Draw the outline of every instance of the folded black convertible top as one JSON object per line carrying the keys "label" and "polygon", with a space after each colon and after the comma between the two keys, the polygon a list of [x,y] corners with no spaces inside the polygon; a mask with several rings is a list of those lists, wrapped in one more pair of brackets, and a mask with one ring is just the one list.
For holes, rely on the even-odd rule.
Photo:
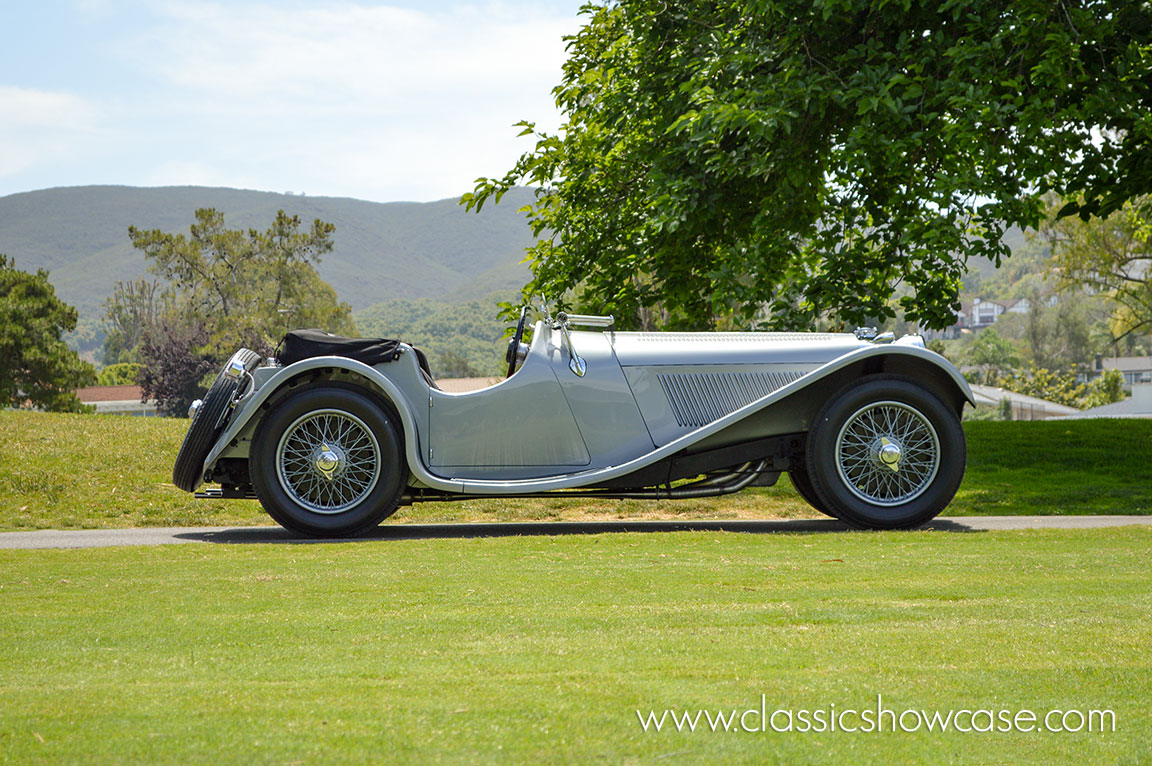
{"label": "folded black convertible top", "polygon": [[279,343],[275,356],[284,366],[306,359],[321,356],[337,356],[354,359],[370,366],[399,359],[399,348],[401,341],[393,339],[369,338],[351,338],[334,335],[318,329],[301,329],[288,332]]}

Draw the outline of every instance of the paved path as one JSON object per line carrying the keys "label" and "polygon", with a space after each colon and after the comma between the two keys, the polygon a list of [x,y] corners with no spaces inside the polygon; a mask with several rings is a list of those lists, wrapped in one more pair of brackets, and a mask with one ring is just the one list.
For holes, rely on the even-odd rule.
{"label": "paved path", "polygon": [[[629,532],[718,531],[760,534],[771,533],[808,533],[849,531],[848,527],[834,519],[805,519],[752,521],[636,521],[422,524],[384,524],[358,540],[377,540],[590,534]],[[0,549],[88,548],[93,547],[204,543],[245,544],[347,542],[341,541],[302,539],[278,527],[177,527],[163,528],[59,531],[53,530],[0,533]],[[988,516],[984,517],[946,517],[933,520],[925,529],[949,532],[976,532],[994,530],[1051,529],[1078,529],[1136,525],[1152,526],[1152,516]]]}

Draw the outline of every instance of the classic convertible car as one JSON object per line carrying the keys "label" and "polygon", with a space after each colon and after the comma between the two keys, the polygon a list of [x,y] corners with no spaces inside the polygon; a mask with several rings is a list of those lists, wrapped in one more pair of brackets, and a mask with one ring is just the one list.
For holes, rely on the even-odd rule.
{"label": "classic convertible car", "polygon": [[916,336],[894,337],[865,327],[853,333],[675,333],[613,332],[611,317],[550,314],[544,306],[527,345],[523,341],[528,313],[526,306],[508,348],[508,378],[485,389],[456,394],[439,390],[419,349],[399,341],[342,338],[313,330],[293,331],[269,360],[243,348],[230,359],[202,401],[197,401],[173,471],[176,486],[193,493],[206,481],[222,485],[199,497],[255,497],[278,523],[305,536],[350,536],[373,528],[403,504],[495,497],[691,498],[732,493],[747,487],[773,485],[783,471],[811,506],[856,527],[903,528],[924,524],[948,505],[962,480],[967,450],[959,416],[973,394],[957,370]]}

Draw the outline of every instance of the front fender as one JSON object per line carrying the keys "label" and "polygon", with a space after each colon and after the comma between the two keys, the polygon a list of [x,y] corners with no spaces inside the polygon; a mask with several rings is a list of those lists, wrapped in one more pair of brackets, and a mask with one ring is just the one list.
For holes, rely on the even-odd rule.
{"label": "front fender", "polygon": [[[828,375],[869,359],[880,359],[884,361],[885,372],[906,373],[916,370],[934,372],[937,385],[952,390],[939,392],[950,394],[959,415],[965,402],[975,407],[976,403],[970,387],[957,368],[944,357],[919,345],[897,342],[889,344],[867,346],[839,357],[813,373]],[[913,372],[910,377],[919,378]]]}
{"label": "front fender", "polygon": [[400,419],[405,441],[405,451],[409,470],[423,482],[438,489],[457,492],[462,490],[463,482],[443,479],[431,475],[424,466],[420,452],[421,437],[413,410],[413,404],[397,384],[372,366],[344,357],[325,356],[309,358],[282,368],[261,386],[240,401],[227,428],[210,451],[204,463],[205,474],[211,471],[224,450],[255,420],[268,400],[291,381],[314,370],[331,369],[347,371],[366,379],[394,408]]}

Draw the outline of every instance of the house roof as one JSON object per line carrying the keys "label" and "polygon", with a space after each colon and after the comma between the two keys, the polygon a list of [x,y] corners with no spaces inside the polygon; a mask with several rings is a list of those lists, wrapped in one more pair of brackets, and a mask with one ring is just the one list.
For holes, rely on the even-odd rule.
{"label": "house roof", "polygon": [[998,405],[1003,399],[1007,399],[1015,405],[1032,407],[1059,416],[1071,415],[1080,411],[1073,407],[1060,404],[1032,396],[1006,390],[1002,388],[982,385],[969,385],[978,405]]}
{"label": "house roof", "polygon": [[1152,371],[1152,357],[1148,356],[1140,356],[1138,357],[1121,357],[1103,358],[1102,363],[1104,370],[1110,370],[1114,369],[1123,372]]}
{"label": "house roof", "polygon": [[1142,418],[1147,419],[1152,418],[1152,413],[1137,404],[1132,396],[1124,400],[1078,412],[1064,417],[1068,419],[1103,418]]}
{"label": "house roof", "polygon": [[101,402],[134,400],[138,402],[142,400],[142,392],[139,385],[118,385],[114,386],[94,386],[78,389],[76,393],[81,401],[86,404]]}

